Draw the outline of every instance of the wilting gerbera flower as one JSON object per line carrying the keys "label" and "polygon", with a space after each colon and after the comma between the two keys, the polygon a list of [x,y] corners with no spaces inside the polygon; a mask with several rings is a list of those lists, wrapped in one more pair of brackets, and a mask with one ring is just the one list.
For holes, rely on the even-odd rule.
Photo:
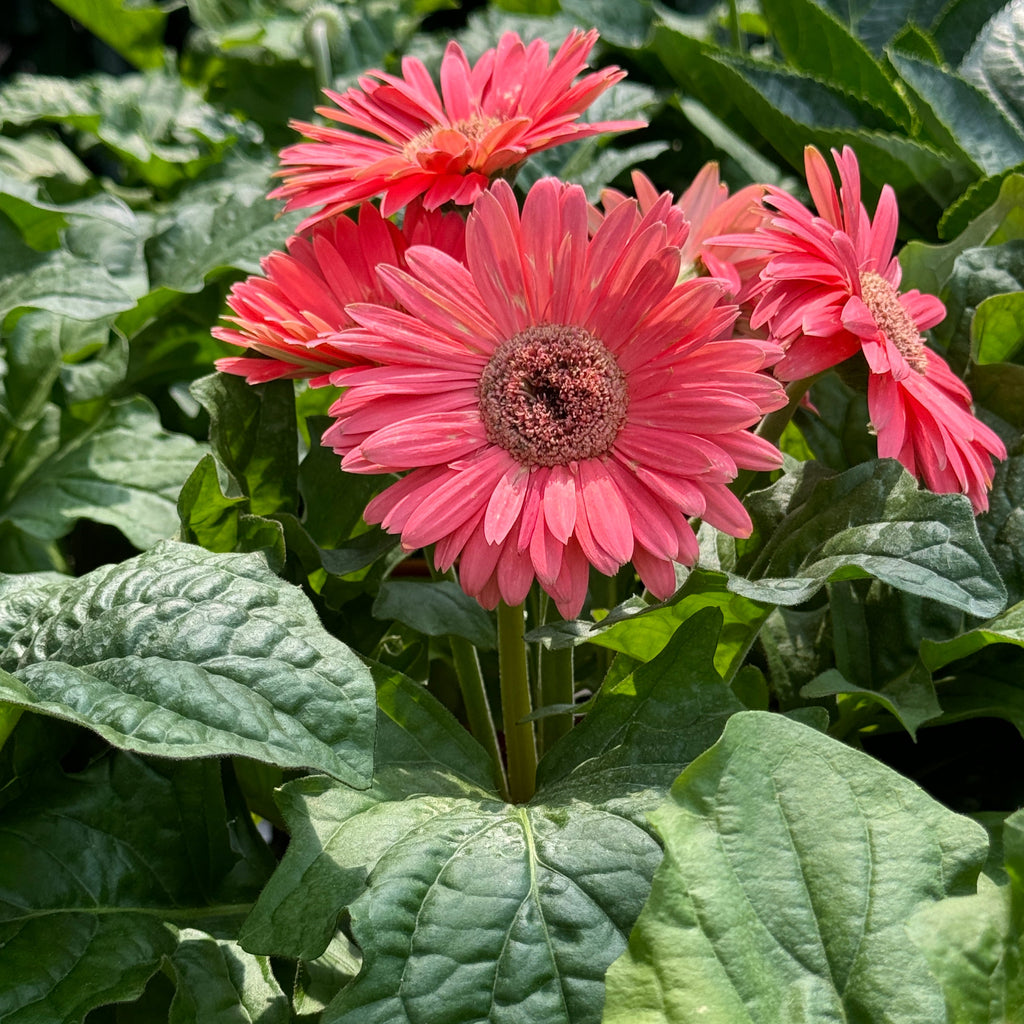
{"label": "wilting gerbera flower", "polygon": [[[707,240],[719,235],[755,231],[769,216],[761,201],[765,186],[750,185],[730,196],[728,187],[720,181],[718,163],[710,162],[703,166],[688,187],[673,204],[672,210],[680,213],[690,228],[681,243],[681,271],[684,277],[706,273],[729,282],[730,298],[742,304],[746,300],[767,261],[767,254],[763,248],[739,248],[735,246],[717,246]],[[633,171],[631,176],[640,211],[647,213],[661,197],[653,183],[643,172]],[[623,193],[611,188],[602,190],[601,203],[606,213],[628,199]],[[601,220],[601,212],[593,211],[591,219],[592,227]]]}
{"label": "wilting gerbera flower", "polygon": [[868,368],[867,399],[880,457],[894,457],[936,493],[965,492],[978,512],[985,510],[994,471],[992,457],[1004,459],[1007,451],[997,435],[972,415],[970,391],[937,353],[927,348],[922,332],[941,321],[946,312],[939,298],[912,290],[900,292],[901,266],[893,254],[898,218],[895,194],[889,185],[882,189],[873,220],[861,201],[859,168],[853,150],[833,151],[841,186],[838,195],[826,160],[813,146],[805,150],[806,176],[818,217],[781,189],[769,188],[764,202],[776,211],[767,226],[755,233],[733,238],[740,245],[762,245],[772,256],[761,276],[764,289],[751,320],[754,326],[765,324],[787,352],[773,370],[782,381],[808,378],[862,352]]}
{"label": "wilting gerbera flower", "polygon": [[496,176],[507,175],[532,153],[600,133],[644,127],[643,121],[580,123],[577,117],[602,93],[626,75],[616,67],[605,68],[575,81],[597,39],[597,31],[572,31],[549,64],[549,47],[539,39],[526,46],[516,33],[508,32],[471,67],[460,45],[449,42],[440,69],[440,96],[423,62],[409,56],[402,60],[402,78],[375,70],[360,78],[358,87],[341,94],[324,90],[337,107],[317,107],[320,115],[358,131],[294,121],[292,126],[312,140],[288,147],[280,153],[284,184],[270,194],[287,200],[286,209],[323,207],[302,226],[380,194],[384,216],[392,214],[420,195],[430,210],[447,203],[470,205]]}
{"label": "wilting gerbera flower", "polygon": [[358,223],[343,215],[317,224],[308,237],[294,236],[287,244],[287,252],[275,251],[261,261],[264,276],[254,275],[233,286],[226,300],[234,315],[223,318],[235,326],[214,328],[212,334],[219,339],[259,353],[255,356],[225,357],[216,361],[218,370],[244,376],[250,385],[280,378],[314,378],[313,385],[326,383],[325,373],[352,363],[352,358],[339,351],[335,343],[338,332],[354,325],[344,308],[350,302],[390,302],[375,272],[379,264],[403,265],[405,251],[411,244],[431,244],[461,261],[465,254],[465,223],[460,215],[425,210],[416,202],[407,209],[401,231],[367,203],[360,210]]}
{"label": "wilting gerbera flower", "polygon": [[530,189],[521,216],[511,188],[501,180],[478,200],[468,220],[466,265],[431,247],[414,247],[406,253],[407,271],[385,266],[378,272],[399,309],[367,304],[348,308],[360,327],[342,335],[343,348],[378,365],[336,371],[330,379],[347,390],[331,410],[337,421],[323,436],[351,472],[408,474],[372,500],[364,516],[397,534],[408,551],[434,544],[436,564],[444,570],[458,560],[461,586],[487,606],[522,601],[535,577],[567,617],[578,613],[586,595],[589,564],[608,575],[631,560],[646,585],[661,598],[675,590],[674,560],[692,565],[699,551],[687,517],[699,516],[732,535],[747,535],[751,520],[727,486],[740,468],[775,468],[782,461],[777,449],[744,429],[787,401],[779,383],[761,371],[779,350],[729,336],[737,308],[723,303],[724,284],[709,277],[679,282],[680,248],[666,244],[667,197],[641,219],[632,201],[612,210],[590,240],[584,190],[546,178]]}

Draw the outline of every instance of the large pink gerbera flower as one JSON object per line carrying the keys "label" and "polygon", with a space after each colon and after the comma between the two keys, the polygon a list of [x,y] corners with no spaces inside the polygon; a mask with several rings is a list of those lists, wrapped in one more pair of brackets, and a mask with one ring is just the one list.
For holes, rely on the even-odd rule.
{"label": "large pink gerbera flower", "polygon": [[355,304],[348,311],[360,326],[342,335],[344,348],[377,364],[337,371],[331,380],[347,389],[331,411],[337,419],[322,440],[343,455],[343,468],[362,473],[408,473],[370,502],[365,517],[400,535],[407,551],[434,544],[436,562],[443,570],[458,560],[462,587],[488,607],[522,601],[535,577],[567,617],[578,613],[586,595],[589,564],[609,575],[630,559],[653,594],[665,598],[675,590],[674,560],[692,565],[699,551],[687,517],[699,516],[732,535],[748,534],[751,520],[727,486],[740,468],[776,468],[782,459],[776,449],[744,429],[787,401],[779,383],[761,371],[769,360],[764,343],[729,338],[736,307],[722,303],[724,285],[710,277],[679,283],[680,249],[666,243],[667,197],[642,218],[634,201],[616,207],[590,240],[584,190],[547,178],[530,189],[521,216],[510,186],[500,180],[477,201],[468,221],[466,266],[433,248],[415,247],[406,252],[407,270],[381,267],[379,275],[399,308]]}
{"label": "large pink gerbera flower", "polygon": [[873,220],[861,201],[859,168],[853,150],[832,151],[842,184],[838,194],[825,159],[814,147],[805,149],[806,176],[818,217],[782,190],[769,188],[764,202],[776,210],[767,227],[753,234],[735,237],[737,243],[766,246],[772,256],[761,276],[764,289],[751,320],[753,325],[765,324],[787,352],[774,371],[782,380],[805,379],[862,352],[868,366],[868,406],[881,457],[894,457],[936,493],[965,492],[978,512],[986,509],[994,470],[992,459],[1007,457],[1000,438],[972,414],[970,392],[939,355],[926,347],[922,332],[942,320],[946,311],[938,298],[914,290],[900,292],[901,266],[892,254],[899,217],[892,187],[883,187]]}
{"label": "large pink gerbera flower", "polygon": [[318,114],[358,131],[294,121],[293,126],[313,141],[290,146],[281,152],[283,185],[270,194],[287,200],[286,209],[323,207],[307,224],[380,194],[385,217],[420,195],[429,210],[449,202],[470,205],[497,175],[506,175],[529,155],[571,140],[645,126],[641,121],[578,123],[578,116],[604,91],[626,75],[615,66],[594,72],[576,82],[597,39],[597,31],[573,31],[549,63],[549,46],[539,39],[526,46],[515,32],[508,32],[471,67],[460,45],[449,42],[440,71],[440,96],[424,64],[413,56],[402,59],[402,78],[374,70],[359,80],[360,86],[340,94],[324,90],[337,107],[317,107]]}
{"label": "large pink gerbera flower", "polygon": [[226,301],[234,314],[224,319],[235,326],[214,327],[212,333],[217,338],[260,354],[256,356],[233,356],[216,360],[218,370],[244,376],[250,385],[280,378],[317,378],[313,384],[326,382],[324,374],[353,362],[335,344],[338,332],[355,324],[344,310],[349,302],[390,302],[375,273],[379,264],[403,266],[405,250],[412,244],[430,244],[462,261],[465,254],[465,225],[461,215],[424,211],[421,204],[413,203],[406,212],[402,230],[383,218],[369,203],[360,208],[358,223],[342,215],[316,225],[309,237],[295,236],[288,241],[287,252],[274,252],[260,261],[265,276],[254,275],[233,286]]}

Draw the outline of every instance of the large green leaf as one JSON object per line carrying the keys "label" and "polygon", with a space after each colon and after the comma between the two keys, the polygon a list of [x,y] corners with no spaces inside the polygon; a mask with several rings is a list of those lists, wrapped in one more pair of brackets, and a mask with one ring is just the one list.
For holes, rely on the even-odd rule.
{"label": "large green leaf", "polygon": [[950,148],[965,154],[986,174],[996,174],[1024,161],[1024,136],[1016,125],[1010,122],[993,102],[984,94],[955,74],[927,62],[893,52],[889,57],[902,79],[918,101],[919,113],[926,114],[929,127],[943,149]]}
{"label": "large green leaf", "polygon": [[608,973],[605,1024],[655,1024],[703,1020],[733,1024],[842,1021],[898,1021],[902,1024],[933,1024],[944,1019],[944,1000],[922,954],[907,942],[904,924],[921,903],[972,891],[988,845],[983,828],[950,812],[910,782],[866,755],[781,716],[749,711],[730,720],[721,741],[685,769],[653,820],[666,845],[666,857],[624,957]]}
{"label": "large green leaf", "polygon": [[881,64],[861,41],[835,14],[813,0],[762,0],[761,7],[769,23],[770,29],[788,63],[795,68],[828,81],[859,97],[868,98],[909,129],[912,119],[906,101],[887,76]]}
{"label": "large green leaf", "polygon": [[934,672],[959,659],[968,657],[978,651],[993,644],[1006,644],[1024,648],[1024,601],[1008,609],[1002,614],[977,627],[946,641],[925,640],[921,647],[921,657],[925,665]]}
{"label": "large green leaf", "polygon": [[1007,597],[990,558],[980,540],[970,503],[961,495],[937,495],[918,488],[916,481],[894,460],[874,460],[834,477],[816,463],[798,463],[773,486],[748,496],[747,503],[755,528],[752,540],[736,542],[737,560],[730,566],[730,589],[751,599],[774,604],[795,605],[804,602],[829,581],[873,576],[901,590],[936,600],[974,615],[989,616],[1000,612]]}
{"label": "large green leaf", "polygon": [[370,779],[374,730],[373,689],[368,673],[353,653],[323,630],[311,605],[300,591],[275,577],[260,556],[212,554],[188,545],[167,542],[121,564],[100,568],[59,590],[52,589],[46,600],[29,609],[19,587],[11,595],[28,614],[0,658],[0,666],[17,678],[0,683],[0,699],[86,726],[119,747],[167,757],[195,757],[236,754],[284,767],[313,767],[355,786],[365,786]]}
{"label": "large green leaf", "polygon": [[997,467],[990,497],[990,509],[978,520],[979,533],[989,552],[1007,589],[1009,605],[1015,605],[1024,599],[1024,456],[1012,455]]}
{"label": "large green leaf", "polygon": [[[174,954],[178,943],[175,924],[229,924],[246,911],[269,867],[269,853],[257,845],[243,816],[230,821],[218,763],[211,761],[144,761],[135,756],[114,751],[78,774],[65,776],[55,769],[35,775],[32,785],[4,808],[0,834],[0,975],[0,1018],[7,1024],[77,1024],[92,1007],[137,998],[163,958]],[[40,851],[45,851],[45,870],[40,870]]]}
{"label": "large green leaf", "polygon": [[492,616],[453,581],[388,580],[382,584],[373,606],[373,616],[378,619],[400,621],[429,636],[459,636],[468,640],[481,650],[495,649],[496,643],[496,629]]}
{"label": "large green leaf", "polygon": [[981,878],[977,894],[953,897],[927,905],[911,918],[908,928],[910,938],[921,948],[933,973],[941,981],[947,1004],[949,1024],[1003,1024],[1024,1019],[1024,812],[1019,811],[1006,819],[1002,833],[1008,883],[999,885]]}
{"label": "large green leaf", "polygon": [[206,448],[186,435],[170,433],[162,428],[156,411],[144,397],[139,397],[111,405],[92,425],[72,436],[20,482],[0,516],[41,541],[64,536],[78,518],[86,518],[118,527],[137,548],[144,549],[174,534],[177,526],[176,499],[183,483]]}
{"label": "large green leaf", "polygon": [[987,22],[961,63],[960,72],[964,77],[990,96],[994,103],[1019,127],[1024,127],[1024,52],[1020,43],[1024,35],[1024,13],[1018,4],[1009,3]]}
{"label": "large green leaf", "polygon": [[[542,1021],[581,1024],[599,1019],[605,968],[622,949],[661,853],[648,828],[645,812],[657,804],[680,768],[716,739],[728,714],[740,708],[711,665],[721,617],[711,609],[684,623],[662,655],[598,697],[591,714],[542,762],[537,795],[526,806],[504,804],[489,786],[487,761],[479,755],[465,771],[465,758],[439,737],[429,742],[421,721],[408,731],[397,729],[393,690],[382,725],[373,789],[359,795],[318,777],[301,780],[282,789],[281,806],[292,828],[292,844],[242,932],[245,948],[312,959],[327,946],[339,913],[347,905],[353,936],[364,952],[361,974],[325,1011],[324,1023],[438,1020]],[[418,714],[430,713],[422,695]]]}

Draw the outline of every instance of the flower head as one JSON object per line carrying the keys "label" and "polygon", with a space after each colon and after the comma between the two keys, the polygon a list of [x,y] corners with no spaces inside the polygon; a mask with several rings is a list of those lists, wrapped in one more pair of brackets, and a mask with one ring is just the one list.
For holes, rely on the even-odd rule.
{"label": "flower head", "polygon": [[324,90],[336,106],[316,108],[320,115],[357,131],[298,122],[292,125],[313,141],[290,146],[281,152],[283,185],[270,194],[287,200],[286,209],[321,207],[305,225],[379,195],[385,217],[420,195],[429,210],[449,202],[469,206],[496,176],[507,174],[531,154],[574,139],[645,126],[639,121],[580,123],[577,117],[601,94],[626,74],[613,66],[586,75],[576,82],[597,39],[597,31],[573,31],[550,61],[547,43],[537,39],[526,46],[515,32],[508,32],[471,67],[459,44],[449,42],[440,68],[440,94],[421,60],[404,57],[401,77],[374,70],[358,80],[360,85],[341,94]]}
{"label": "flower head", "polygon": [[408,551],[434,543],[436,564],[443,570],[459,560],[461,586],[487,606],[521,601],[536,578],[565,615],[577,615],[585,598],[590,564],[608,575],[630,560],[651,592],[665,598],[675,589],[674,560],[692,565],[698,553],[688,516],[697,516],[734,535],[748,534],[751,520],[727,486],[740,468],[775,468],[782,458],[776,449],[744,429],[786,402],[782,388],[763,368],[773,358],[764,343],[730,338],[736,307],[723,301],[724,285],[710,277],[679,282],[680,249],[668,242],[667,197],[643,217],[632,200],[613,210],[590,239],[584,190],[546,178],[529,190],[521,215],[509,185],[499,181],[477,201],[468,221],[466,265],[431,247],[413,247],[406,254],[406,270],[385,266],[378,272],[393,302],[348,308],[358,326],[341,336],[344,349],[375,364],[336,371],[331,380],[347,389],[331,411],[336,421],[323,436],[353,472],[407,474],[372,500],[365,517],[400,535]]}
{"label": "flower head", "polygon": [[[755,231],[769,216],[761,201],[765,187],[751,184],[730,196],[728,187],[720,181],[718,163],[710,162],[703,166],[691,183],[672,205],[672,211],[680,213],[688,229],[680,243],[683,277],[706,273],[727,282],[732,299],[742,305],[758,282],[759,274],[768,259],[762,248],[741,249],[734,246],[718,246],[707,241],[719,235]],[[633,171],[631,176],[640,211],[647,214],[660,197],[652,181],[642,172]],[[602,191],[601,200],[605,213],[609,212],[628,198],[623,193],[611,188]],[[592,224],[600,223],[601,214],[594,210]]]}
{"label": "flower head", "polygon": [[353,361],[336,347],[337,332],[355,325],[344,309],[351,302],[389,302],[389,294],[381,288],[376,272],[378,264],[403,265],[405,250],[412,244],[431,244],[462,260],[465,253],[465,225],[460,215],[426,211],[416,202],[406,212],[402,230],[382,218],[376,209],[367,203],[360,209],[358,223],[343,215],[317,224],[308,236],[294,236],[287,244],[287,252],[275,251],[261,261],[263,276],[254,275],[232,286],[227,302],[234,315],[224,317],[232,325],[213,328],[214,337],[260,354],[220,358],[215,365],[222,371],[244,376],[250,385],[280,378],[317,378],[313,384],[326,382],[324,375]]}
{"label": "flower head", "polygon": [[772,256],[761,276],[763,289],[751,320],[754,326],[765,324],[787,352],[774,371],[783,381],[808,378],[862,352],[868,368],[868,406],[881,457],[894,457],[936,493],[961,492],[969,496],[976,511],[986,510],[993,471],[992,457],[1006,458],[1006,449],[996,434],[972,415],[970,393],[939,355],[927,347],[921,332],[940,322],[946,311],[938,298],[912,290],[900,292],[901,266],[892,254],[899,220],[894,192],[888,185],[882,189],[873,219],[861,201],[859,168],[853,150],[833,151],[841,183],[838,194],[825,158],[812,146],[805,151],[806,178],[817,210],[817,217],[787,193],[770,187],[764,202],[776,211],[766,226],[754,234],[735,236],[736,243],[765,246]]}

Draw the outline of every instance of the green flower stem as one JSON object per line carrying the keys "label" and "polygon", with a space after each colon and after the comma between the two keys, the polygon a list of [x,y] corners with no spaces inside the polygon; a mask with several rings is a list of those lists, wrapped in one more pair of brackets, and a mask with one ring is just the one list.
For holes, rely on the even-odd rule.
{"label": "green flower stem", "polygon": [[[543,649],[541,655],[542,706],[573,704],[575,696],[573,670],[573,648],[569,646],[558,650]],[[541,747],[544,752],[548,751],[559,739],[571,730],[574,718],[571,713],[548,716],[540,720],[540,731]]]}
{"label": "green flower stem", "polygon": [[[496,786],[503,799],[509,800],[508,783],[498,741],[497,734],[476,649],[469,641],[461,637],[449,636],[449,640],[453,666],[456,674],[470,731],[487,753],[492,765],[492,772]],[[456,573],[451,569],[443,573],[435,570],[432,556],[426,560],[429,571],[434,580],[442,579],[457,582]]]}
{"label": "green flower stem", "polygon": [[491,762],[494,781],[503,799],[509,800],[509,788],[497,738],[497,733],[490,707],[476,649],[469,641],[462,637],[450,636],[450,641],[453,663],[458,680],[469,726],[472,734],[486,751]]}
{"label": "green flower stem", "polygon": [[497,609],[501,698],[510,796],[514,803],[525,803],[534,793],[537,762],[537,752],[533,723],[524,719],[532,712],[528,677],[523,605],[509,606],[501,601]]}

